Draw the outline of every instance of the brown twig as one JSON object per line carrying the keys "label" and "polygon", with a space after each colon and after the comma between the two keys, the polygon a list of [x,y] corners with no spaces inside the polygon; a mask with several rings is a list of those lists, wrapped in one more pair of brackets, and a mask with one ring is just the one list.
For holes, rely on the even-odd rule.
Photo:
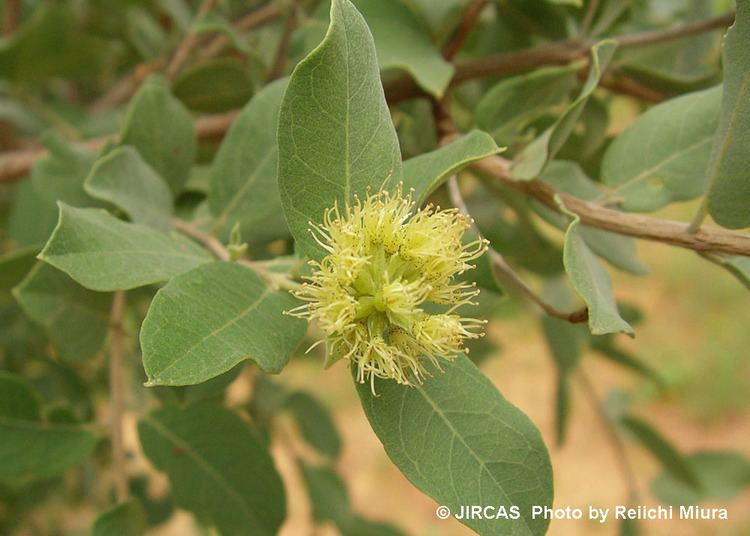
{"label": "brown twig", "polygon": [[[167,78],[174,79],[181,69],[189,57],[193,49],[198,42],[199,38],[198,34],[191,29],[188,29],[186,34],[183,39],[178,45],[166,70]],[[200,5],[196,14],[196,20],[200,19],[213,8],[216,0],[202,0]]]}
{"label": "brown twig", "polygon": [[[0,183],[11,182],[27,174],[38,159],[45,157],[48,153],[47,149],[40,147],[7,152],[0,155]],[[239,110],[233,110],[225,113],[205,116],[198,118],[195,123],[196,134],[199,140],[206,140],[220,138],[224,135],[235,118],[239,114]],[[118,138],[113,135],[89,140],[81,145],[93,151],[98,151],[107,143]]]}
{"label": "brown twig", "polygon": [[471,31],[484,7],[489,3],[489,0],[473,0],[465,9],[458,27],[453,37],[443,49],[443,57],[447,60],[452,60],[458,52]]}
{"label": "brown twig", "polygon": [[604,430],[612,448],[615,459],[620,469],[627,491],[629,505],[639,504],[639,494],[637,481],[624,444],[618,433],[616,428],[607,414],[601,401],[592,383],[581,366],[579,366],[577,376],[584,392],[589,400]]}
{"label": "brown twig", "polygon": [[274,57],[274,58],[266,76],[266,81],[270,82],[282,76],[288,59],[288,55],[291,39],[298,24],[298,7],[295,1],[289,7],[287,15],[285,19],[282,31]]}
{"label": "brown twig", "polygon": [[[238,32],[248,31],[274,20],[282,15],[282,12],[274,1],[246,15],[233,24],[233,28]],[[217,35],[199,52],[198,56],[202,59],[213,57],[219,54],[226,45],[230,44],[230,39],[224,35]]]}
{"label": "brown twig", "polygon": [[[511,285],[525,297],[542,309],[547,315],[573,323],[582,323],[588,321],[588,309],[584,308],[571,312],[565,312],[560,310],[548,303],[531,288],[510,266],[499,252],[490,247],[488,253],[494,267],[503,281]],[[460,191],[457,179],[455,175],[448,180],[448,190],[451,201],[456,208],[465,215],[471,217],[467,206]],[[472,219],[472,228],[479,234],[479,230]]]}
{"label": "brown twig", "polygon": [[688,232],[688,224],[681,222],[667,220],[609,209],[595,203],[582,200],[558,191],[539,181],[516,181],[511,178],[509,161],[495,155],[472,164],[477,169],[499,180],[506,186],[533,198],[556,211],[560,210],[554,198],[559,195],[566,208],[580,217],[583,224],[637,238],[665,243],[691,250],[736,255],[750,256],[750,236],[736,233],[713,227],[703,227],[694,233]]}
{"label": "brown twig", "polygon": [[5,37],[9,37],[14,34],[20,22],[21,4],[21,0],[6,0],[4,11],[4,15],[2,31],[2,35]]}
{"label": "brown twig", "polygon": [[125,304],[125,292],[121,290],[114,293],[110,320],[110,349],[109,374],[111,405],[111,438],[112,468],[114,476],[114,483],[117,502],[124,502],[128,496],[128,486],[125,468],[125,456],[122,430],[123,424],[124,402],[122,344],[123,332],[122,322]]}
{"label": "brown twig", "polygon": [[226,261],[230,261],[230,254],[223,244],[215,236],[201,230],[189,223],[179,219],[173,219],[172,224],[177,230],[201,243],[219,260]]}
{"label": "brown twig", "polygon": [[[546,65],[562,65],[586,58],[594,41],[589,40],[578,42],[574,40],[569,40],[541,45],[537,47],[520,51],[501,53],[458,63],[449,87],[454,87],[470,80],[489,77],[505,76],[527,72]],[[620,49],[664,42],[726,27],[734,20],[734,13],[729,13],[724,15],[703,21],[682,25],[672,29],[651,31],[630,35],[613,37]],[[389,103],[395,103],[427,94],[408,76],[404,75],[388,81],[384,86]]]}

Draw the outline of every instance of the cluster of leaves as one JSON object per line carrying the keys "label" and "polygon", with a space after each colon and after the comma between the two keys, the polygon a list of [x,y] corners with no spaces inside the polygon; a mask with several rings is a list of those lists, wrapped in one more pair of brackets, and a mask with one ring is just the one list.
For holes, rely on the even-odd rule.
{"label": "cluster of leaves", "polygon": [[[333,523],[344,534],[400,535],[399,529],[362,518],[350,506],[344,484],[334,467],[342,445],[327,408],[305,391],[290,391],[270,379],[296,357],[308,329],[304,321],[282,314],[298,304],[286,290],[306,271],[304,260],[323,253],[307,229],[327,208],[400,183],[420,202],[450,203],[444,183],[459,172],[470,182],[464,198],[481,234],[522,274],[544,278],[543,300],[563,311],[585,306],[588,327],[545,315],[540,324],[557,368],[557,436],[564,442],[571,385],[585,347],[659,384],[657,373],[617,344],[640,319],[636,309],[616,301],[605,263],[638,276],[647,272],[631,238],[588,224],[558,196],[554,207],[523,195],[469,165],[504,152],[510,181],[541,183],[559,193],[631,213],[651,212],[678,201],[705,197],[696,225],[707,211],[720,226],[736,229],[750,226],[750,191],[744,171],[750,142],[750,1],[738,0],[736,22],[724,41],[723,74],[719,66],[719,34],[701,33],[631,48],[607,38],[710,17],[717,8],[709,1],[660,9],[639,2],[595,1],[591,10],[577,2],[513,0],[501,2],[372,0],[274,3],[257,7],[252,32],[242,33],[228,22],[243,14],[239,1],[191,6],[185,0],[163,0],[155,3],[37,2],[14,35],[0,44],[0,144],[9,148],[20,138],[38,138],[48,151],[34,161],[27,180],[2,187],[0,281],[0,499],[0,533],[27,522],[24,516],[59,490],[107,509],[109,484],[86,474],[112,471],[105,444],[118,440],[96,422],[96,399],[107,396],[106,357],[124,349],[129,359],[108,377],[126,385],[128,405],[138,419],[138,441],[151,466],[169,477],[170,495],[153,497],[142,474],[129,475],[130,497],[98,516],[94,534],[139,534],[169,518],[175,506],[194,512],[197,522],[228,534],[276,534],[286,517],[286,492],[269,450],[289,418],[316,456],[296,460],[309,494],[315,521]],[[374,397],[368,386],[356,385],[364,412],[392,461],[415,486],[451,509],[473,504],[520,506],[521,520],[463,520],[479,534],[544,534],[549,520],[531,518],[531,505],[552,505],[552,471],[547,450],[535,425],[488,381],[475,365],[497,350],[483,340],[415,388],[380,380]],[[645,446],[665,467],[652,486],[659,499],[680,504],[732,496],[750,483],[750,462],[732,452],[681,453],[650,425],[622,408],[607,415],[618,431]],[[648,108],[621,134],[610,137],[611,92],[602,87],[612,74],[669,99]],[[148,76],[124,106],[107,108],[94,100],[129,68],[125,86],[136,86],[143,72],[160,70],[169,56],[194,41],[202,43],[187,69]],[[483,289],[480,315],[492,316],[503,294],[497,258],[486,254],[468,276]],[[545,48],[577,51],[562,67],[554,54],[535,71],[516,66],[482,74],[482,67],[532,48],[544,56]],[[449,61],[439,52],[460,34],[474,3],[486,8],[461,48],[460,61]],[[253,380],[252,398],[231,409],[224,404],[226,390],[241,374]],[[749,257],[705,254],[750,286]],[[440,107],[464,134],[439,140]],[[414,94],[389,106],[383,87]],[[232,119],[220,144],[211,135]],[[221,113],[201,123],[198,113]],[[202,54],[218,42],[219,55]]]}

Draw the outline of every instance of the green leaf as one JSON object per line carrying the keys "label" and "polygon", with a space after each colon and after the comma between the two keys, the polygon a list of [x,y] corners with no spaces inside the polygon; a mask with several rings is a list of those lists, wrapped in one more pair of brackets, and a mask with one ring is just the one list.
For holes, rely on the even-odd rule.
{"label": "green leaf", "polygon": [[27,275],[34,265],[36,261],[36,255],[39,249],[37,246],[27,246],[15,250],[0,256],[0,300],[7,293]]}
{"label": "green leaf", "polygon": [[4,371],[0,371],[0,454],[0,481],[5,482],[24,477],[44,478],[59,475],[71,467],[82,463],[91,453],[96,443],[96,435],[80,427],[63,424],[58,424],[41,421],[39,399],[22,378]]}
{"label": "green leaf", "polygon": [[246,70],[238,60],[231,58],[221,58],[208,60],[187,68],[179,75],[174,85],[174,95],[189,109],[205,113],[216,113],[225,112],[243,106],[253,94],[253,84]]}
{"label": "green leaf", "polygon": [[121,221],[102,209],[78,209],[59,203],[60,213],[58,224],[38,258],[65,272],[82,285],[93,290],[108,291],[122,289],[128,289],[168,280],[176,275],[211,260],[208,252],[178,234],[168,235],[141,225]]}
{"label": "green leaf", "polygon": [[588,77],[578,97],[572,102],[561,116],[542,135],[532,142],[516,157],[512,170],[513,177],[518,180],[531,180],[538,177],[546,165],[562,147],[564,143],[573,130],[588,99],[596,88],[602,75],[614,53],[616,46],[616,42],[611,40],[604,40],[591,48],[591,63]]}
{"label": "green leaf", "polygon": [[146,513],[138,500],[130,499],[116,505],[98,516],[92,528],[92,536],[142,536],[146,531]]}
{"label": "green leaf", "polygon": [[44,263],[38,263],[20,284],[13,289],[14,296],[26,315],[35,322],[43,326],[52,343],[61,356],[66,359],[80,360],[92,357],[101,349],[109,327],[109,314],[111,306],[111,296],[105,293],[95,292],[82,287],[64,273]]}
{"label": "green leaf", "polygon": [[444,373],[434,369],[424,384],[412,387],[400,385],[390,380],[377,380],[374,385],[378,396],[373,396],[368,385],[358,384],[357,388],[363,407],[373,429],[382,442],[389,457],[411,482],[438,502],[457,512],[460,505],[483,504],[509,507],[516,504],[520,509],[521,519],[460,520],[483,535],[527,534],[540,535],[545,533],[549,521],[541,518],[531,519],[531,505],[552,505],[552,473],[547,450],[537,429],[523,413],[503,398],[489,380],[464,356],[458,356],[454,362],[443,365]]}
{"label": "green leaf", "polygon": [[276,137],[280,105],[287,83],[286,79],[268,85],[248,103],[232,124],[215,158],[211,171],[211,180],[208,200],[211,211],[216,218],[212,228],[223,237],[228,237],[235,223],[239,221],[243,236],[266,236],[271,239],[288,236],[288,231],[282,217],[278,183],[278,153]]}
{"label": "green leaf", "polygon": [[402,175],[399,145],[382,89],[372,37],[364,20],[349,0],[333,0],[331,8],[331,22],[326,36],[320,45],[298,64],[293,73],[282,104],[279,127],[279,179],[282,205],[293,236],[304,254],[314,259],[320,259],[324,252],[308,232],[309,221],[320,222],[325,209],[337,203],[341,206],[352,201],[354,195],[365,196],[369,188],[376,192],[400,183]]}
{"label": "green leaf", "polygon": [[650,425],[644,421],[632,416],[623,416],[619,422],[634,435],[636,439],[658,459],[669,473],[682,482],[697,489],[700,487],[699,479],[687,461],[672,444]]}
{"label": "green leaf", "polygon": [[[580,232],[587,245],[599,256],[605,259],[614,267],[636,275],[643,275],[648,273],[648,267],[638,258],[636,244],[632,238],[589,226],[581,225]],[[539,179],[562,192],[570,194],[580,199],[591,201],[598,199],[602,194],[597,184],[586,175],[578,163],[564,160],[552,160]],[[533,207],[544,219],[561,229],[565,227],[565,217],[559,214],[540,203],[534,202]]]}
{"label": "green leaf", "polygon": [[57,221],[57,208],[55,204],[39,193],[30,181],[22,181],[17,187],[13,204],[7,226],[7,236],[20,245],[26,246],[40,244],[47,240]]}
{"label": "green leaf", "polygon": [[283,315],[284,311],[293,308],[297,303],[288,292],[274,291],[249,268],[234,263],[212,262],[175,277],[155,295],[143,324],[140,337],[143,354],[143,361],[150,385],[185,385],[203,382],[228,370],[241,361],[251,359],[264,371],[274,373],[280,372],[306,332],[306,325],[304,321]]}
{"label": "green leaf", "polygon": [[617,201],[623,209],[629,211],[646,212],[656,210],[672,202],[688,200],[700,195],[705,187],[706,174],[712,140],[717,127],[721,100],[721,91],[718,87],[685,95],[655,106],[640,116],[608,146],[602,162],[602,181],[613,189],[606,196]]}
{"label": "green leaf", "polygon": [[403,163],[404,185],[406,192],[411,188],[415,189],[414,197],[418,205],[422,204],[430,194],[452,175],[474,161],[499,153],[502,149],[498,148],[491,136],[478,130],[474,130],[449,144],[428,153],[421,154]]}
{"label": "green leaf", "polygon": [[87,207],[100,205],[84,191],[83,183],[95,160],[95,155],[88,150],[68,143],[55,134],[42,135],[42,141],[51,153],[35,162],[31,172],[31,181],[36,191],[51,203],[62,201],[69,204],[81,207]]}
{"label": "green leaf", "polygon": [[406,5],[397,0],[355,0],[355,4],[364,17],[372,33],[376,46],[378,62],[381,69],[398,68],[403,69],[411,75],[420,87],[435,97],[441,98],[454,73],[454,68],[450,63],[444,60],[439,51],[432,42],[429,31]]}
{"label": "green leaf", "polygon": [[750,151],[750,81],[750,4],[745,0],[738,0],[734,25],[729,29],[724,40],[723,57],[724,77],[721,115],[719,125],[712,148],[709,170],[708,211],[717,223],[727,228],[741,228],[750,226],[750,183],[747,179],[747,156]]}
{"label": "green leaf", "polygon": [[121,138],[121,144],[134,146],[145,160],[159,175],[165,179],[174,194],[180,193],[186,181],[195,156],[196,146],[196,137],[192,117],[184,105],[171,94],[167,82],[162,78],[153,75],[145,82],[132,99],[127,112]]}
{"label": "green leaf", "polygon": [[733,275],[744,285],[750,290],[750,257],[742,256],[708,255],[707,258],[712,262],[724,268]]}
{"label": "green leaf", "polygon": [[169,221],[172,211],[172,195],[167,185],[142,158],[133,147],[125,146],[114,149],[96,162],[84,184],[85,191],[95,198],[110,202],[124,211],[133,222],[156,227],[162,230],[167,230],[172,227]]}
{"label": "green leaf", "polygon": [[337,458],[341,449],[341,441],[332,418],[326,407],[321,404],[318,400],[305,392],[297,391],[288,396],[285,402],[285,407],[293,415],[302,435],[306,441],[320,453],[333,460]]}
{"label": "green leaf", "polygon": [[144,453],[154,466],[168,475],[171,483],[171,490],[176,503],[215,525],[223,535],[275,535],[286,515],[285,495],[282,483],[269,454],[253,435],[248,425],[234,413],[215,405],[200,404],[181,409],[170,407],[156,411],[141,419],[138,425],[139,436]]}
{"label": "green leaf", "polygon": [[393,526],[383,523],[374,522],[361,518],[352,512],[349,499],[344,482],[333,470],[327,467],[308,465],[301,461],[299,463],[309,493],[314,519],[319,522],[331,521],[337,526],[341,533],[350,536],[398,536],[403,534]]}
{"label": "green leaf", "polygon": [[505,79],[498,83],[485,93],[476,108],[475,115],[479,127],[492,134],[493,138],[504,144],[511,144],[526,125],[550,112],[564,101],[577,82],[576,72],[581,68],[581,63],[577,62],[570,65],[540,68],[530,73]]}
{"label": "green leaf", "polygon": [[597,335],[608,333],[622,332],[633,335],[632,327],[620,316],[615,301],[610,277],[606,270],[600,264],[583,238],[580,227],[580,218],[576,215],[571,213],[574,218],[568,227],[565,236],[563,259],[565,269],[573,285],[577,292],[587,305],[589,313],[589,328],[592,334]]}
{"label": "green leaf", "polygon": [[694,505],[704,501],[727,501],[733,498],[750,485],[750,461],[740,453],[715,451],[717,452],[697,452],[687,457],[686,462],[697,477],[700,484],[698,489],[685,483],[670,472],[666,472],[658,476],[652,483],[652,491],[659,500],[676,505]]}

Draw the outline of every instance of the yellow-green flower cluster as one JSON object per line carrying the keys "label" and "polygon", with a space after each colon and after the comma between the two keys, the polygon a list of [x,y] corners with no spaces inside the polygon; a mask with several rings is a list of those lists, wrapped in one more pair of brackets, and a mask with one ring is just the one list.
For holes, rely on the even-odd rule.
{"label": "yellow-green flower cluster", "polygon": [[[289,313],[316,321],[326,335],[327,365],[344,358],[357,368],[357,380],[363,384],[368,379],[373,386],[375,377],[393,379],[402,384],[421,383],[426,373],[424,361],[429,360],[439,369],[438,358],[450,359],[465,351],[464,340],[480,337],[483,321],[462,317],[455,312],[460,306],[472,303],[471,299],[479,293],[475,285],[457,281],[455,277],[473,267],[470,263],[488,248],[484,239],[462,244],[463,235],[471,225],[471,220],[455,209],[443,210],[429,206],[417,211],[410,195],[404,198],[399,188],[395,195],[379,192],[342,209],[336,206],[325,211],[322,224],[313,224],[313,237],[328,254],[320,262],[311,261],[314,272],[295,295],[308,303]],[[427,313],[427,307],[443,311],[438,313]]]}

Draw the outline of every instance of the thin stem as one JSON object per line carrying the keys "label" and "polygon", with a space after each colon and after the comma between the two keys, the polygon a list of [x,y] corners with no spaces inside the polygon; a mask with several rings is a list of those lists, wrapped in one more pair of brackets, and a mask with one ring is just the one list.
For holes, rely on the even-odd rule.
{"label": "thin stem", "polygon": [[590,29],[599,4],[598,0],[590,0],[585,14],[583,19],[579,28],[578,35],[579,39],[585,38],[587,36]]}
{"label": "thin stem", "polygon": [[125,469],[125,456],[122,429],[123,424],[124,404],[122,344],[123,333],[122,322],[125,305],[125,292],[121,290],[114,293],[110,319],[110,348],[109,375],[111,402],[111,441],[112,463],[116,496],[118,503],[126,500],[128,496],[128,490],[127,477]]}
{"label": "thin stem", "polygon": [[298,23],[298,7],[295,1],[289,7],[288,13],[286,17],[274,58],[266,77],[267,82],[273,81],[283,75],[289,50],[291,40]]}
{"label": "thin stem", "polygon": [[[233,24],[233,30],[240,32],[245,32],[270,22],[281,16],[282,12],[276,2],[272,2],[242,17]],[[225,35],[217,35],[207,44],[199,54],[200,58],[204,59],[216,56],[230,43],[230,39]]]}
{"label": "thin stem", "polygon": [[[178,46],[167,68],[166,72],[167,78],[174,79],[184,65],[193,49],[198,41],[198,34],[190,28]],[[202,0],[200,5],[196,14],[196,20],[200,19],[213,8],[216,0]]]}
{"label": "thin stem", "polygon": [[219,260],[226,261],[230,261],[230,254],[224,245],[214,236],[199,229],[190,223],[177,219],[173,219],[172,224],[177,230],[201,243],[207,249]]}
{"label": "thin stem", "polygon": [[518,191],[559,212],[560,209],[555,200],[556,195],[560,197],[567,209],[575,213],[580,217],[583,224],[636,238],[660,242],[692,250],[737,255],[750,256],[750,236],[727,231],[719,228],[704,226],[692,233],[688,232],[687,223],[660,219],[639,214],[623,212],[606,208],[594,202],[585,201],[559,191],[539,181],[515,181],[511,175],[511,162],[498,156],[483,159],[473,164],[474,168],[493,177],[507,187]]}
{"label": "thin stem", "polygon": [[[488,252],[493,265],[503,280],[509,283],[519,291],[522,295],[541,308],[547,315],[573,323],[579,323],[588,321],[588,312],[586,308],[571,312],[561,311],[545,301],[529,287],[525,281],[511,268],[499,252],[490,247]],[[471,217],[466,204],[461,194],[457,179],[455,175],[448,179],[448,189],[451,201],[456,208],[465,215]],[[472,228],[479,234],[478,229],[472,217]]]}
{"label": "thin stem", "polygon": [[[179,231],[195,240],[201,244],[213,254],[218,260],[229,262],[231,261],[231,255],[225,246],[215,236],[200,229],[188,222],[177,219],[173,219],[172,224]],[[236,262],[253,270],[271,286],[276,289],[293,290],[299,290],[302,286],[293,280],[286,274],[267,270],[263,265],[268,263],[256,263],[246,259],[238,259]]]}
{"label": "thin stem", "polygon": [[5,37],[10,37],[16,30],[20,21],[21,5],[21,0],[6,0],[4,11],[4,15],[2,31],[2,35]]}
{"label": "thin stem", "polygon": [[708,214],[708,196],[704,194],[704,196],[699,207],[691,221],[686,231],[690,234],[694,234],[698,232],[703,222]]}
{"label": "thin stem", "polygon": [[601,401],[585,371],[579,366],[577,376],[583,391],[586,395],[595,411],[608,439],[626,486],[629,504],[639,504],[639,494],[637,480],[626,450],[625,446],[614,425],[607,414]]}
{"label": "thin stem", "polygon": [[701,21],[685,24],[674,28],[663,30],[657,30],[616,37],[619,47],[624,48],[649,45],[683,38],[713,30],[718,29],[726,28],[734,22],[736,12],[732,11],[723,15]]}
{"label": "thin stem", "polygon": [[443,50],[443,57],[447,60],[453,59],[458,52],[474,26],[482,10],[489,2],[489,0],[473,0],[465,9],[462,15],[461,21],[454,36]]}

